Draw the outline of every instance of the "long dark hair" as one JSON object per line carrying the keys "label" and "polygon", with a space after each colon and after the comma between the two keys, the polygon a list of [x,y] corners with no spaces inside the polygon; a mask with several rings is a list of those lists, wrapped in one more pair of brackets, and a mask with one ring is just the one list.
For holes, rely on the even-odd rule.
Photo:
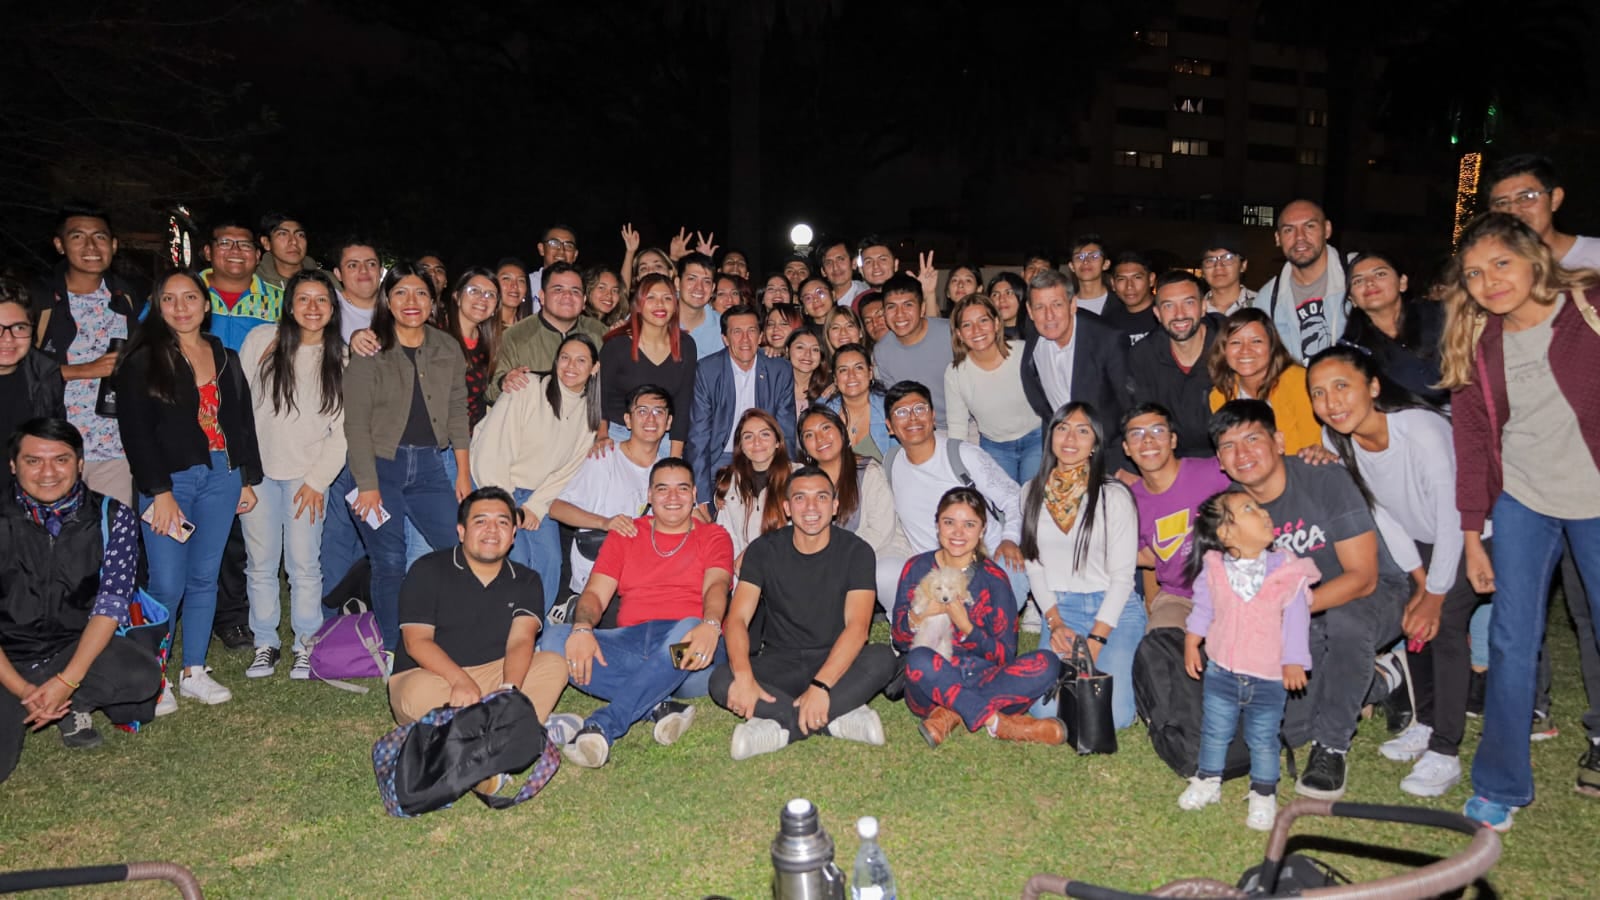
{"label": "long dark hair", "polygon": [[145,390],[150,397],[169,404],[175,402],[179,367],[186,367],[176,334],[161,315],[160,294],[169,280],[179,277],[187,278],[196,286],[207,305],[205,323],[209,323],[209,287],[197,272],[189,267],[174,267],[166,270],[155,281],[150,300],[150,312],[133,332],[124,351],[120,354],[116,368],[118,375],[126,361],[140,351],[148,352]]}
{"label": "long dark hair", "polygon": [[316,283],[328,291],[330,313],[322,332],[321,359],[319,363],[320,403],[318,410],[321,415],[333,415],[343,407],[342,382],[345,359],[345,343],[342,336],[338,294],[331,276],[319,269],[302,269],[294,274],[286,283],[276,339],[259,363],[260,380],[271,400],[273,414],[277,416],[296,412],[294,361],[301,346],[301,327],[293,315],[295,291],[303,284]]}
{"label": "long dark hair", "polygon": [[819,358],[817,367],[810,373],[805,389],[807,402],[815,402],[834,382],[832,370],[832,355],[824,339],[811,330],[803,328],[794,330],[785,342],[785,352],[790,351],[794,342],[803,337],[810,337],[817,342],[819,349]]}
{"label": "long dark hair", "polygon": [[443,304],[443,328],[460,343],[464,353],[469,350],[462,329],[463,323],[460,316],[460,295],[473,277],[484,277],[496,288],[496,306],[490,316],[476,325],[478,346],[484,348],[487,355],[486,370],[493,373],[502,333],[505,327],[500,316],[499,286],[494,272],[485,267],[475,266],[463,270],[455,281]]}
{"label": "long dark hair", "polygon": [[1074,551],[1074,567],[1082,566],[1086,556],[1102,495],[1108,489],[1127,489],[1118,482],[1107,477],[1104,448],[1105,442],[1104,433],[1093,405],[1082,402],[1071,402],[1059,408],[1042,431],[1045,447],[1039,471],[1032,480],[1023,512],[1021,551],[1027,560],[1040,561],[1038,542],[1038,521],[1048,483],[1058,464],[1053,449],[1053,431],[1075,412],[1081,412],[1087,419],[1096,440],[1088,461],[1088,489],[1077,517],[1081,525]]}
{"label": "long dark hair", "polygon": [[434,296],[434,286],[430,276],[413,262],[400,262],[391,268],[382,280],[370,327],[380,343],[381,351],[393,350],[397,340],[396,323],[393,313],[389,308],[389,294],[399,281],[408,276],[418,278],[431,299],[436,305],[439,298]]}
{"label": "long dark hair", "polygon": [[[1344,362],[1356,370],[1362,377],[1366,386],[1375,381],[1379,384],[1379,393],[1373,401],[1373,411],[1388,414],[1410,409],[1421,409],[1443,416],[1442,410],[1387,377],[1380,369],[1369,351],[1363,347],[1341,342],[1314,355],[1307,363],[1307,389],[1309,395],[1311,371],[1324,362]],[[1376,507],[1376,499],[1359,471],[1354,450],[1354,443],[1351,435],[1343,434],[1324,424],[1323,433],[1347,469],[1370,510]]]}
{"label": "long dark hair", "polygon": [[831,423],[838,431],[841,445],[840,460],[840,477],[835,485],[838,508],[836,516],[837,520],[848,520],[860,505],[860,471],[865,463],[857,457],[849,442],[847,427],[838,413],[826,406],[811,405],[798,418],[796,455],[805,463],[820,467],[821,463],[806,450],[802,434],[807,420],[813,417],[822,417]]}
{"label": "long dark hair", "polygon": [[[582,344],[591,355],[591,365],[599,366],[599,350],[593,338],[586,334],[574,331],[563,339],[556,349],[553,359],[551,372],[547,377],[545,395],[557,417],[562,416],[562,389],[555,367],[559,362],[562,349],[572,342]],[[582,395],[586,400],[588,427],[592,431],[597,431],[602,418],[598,367],[585,383]]]}
{"label": "long dark hair", "polygon": [[765,501],[760,532],[764,534],[782,527],[786,519],[782,506],[790,473],[790,460],[781,429],[777,421],[770,413],[758,408],[751,408],[740,417],[734,431],[734,447],[731,466],[735,486],[741,499],[747,504],[753,503],[756,496],[754,467],[744,453],[739,436],[745,423],[752,418],[760,419],[772,430],[776,443],[774,455],[766,474]]}
{"label": "long dark hair", "polygon": [[1215,551],[1225,557],[1235,555],[1219,537],[1220,528],[1232,522],[1232,515],[1227,504],[1227,496],[1245,492],[1241,487],[1234,486],[1209,497],[1202,502],[1197,509],[1192,530],[1192,546],[1190,555],[1185,563],[1184,580],[1191,584],[1196,583],[1203,573],[1205,553]]}

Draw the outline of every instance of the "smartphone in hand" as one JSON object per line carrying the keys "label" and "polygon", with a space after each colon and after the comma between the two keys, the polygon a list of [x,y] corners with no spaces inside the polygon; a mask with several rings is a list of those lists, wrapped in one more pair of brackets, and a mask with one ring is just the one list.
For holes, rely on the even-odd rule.
{"label": "smartphone in hand", "polygon": [[[195,531],[194,524],[185,519],[180,519],[176,533],[167,535],[180,543],[186,543]],[[147,508],[141,517],[142,521],[153,526],[153,506]]]}

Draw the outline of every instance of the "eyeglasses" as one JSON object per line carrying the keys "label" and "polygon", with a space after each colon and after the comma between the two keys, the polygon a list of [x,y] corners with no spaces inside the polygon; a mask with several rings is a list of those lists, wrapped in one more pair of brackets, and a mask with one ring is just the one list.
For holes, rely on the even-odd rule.
{"label": "eyeglasses", "polygon": [[1082,262],[1097,261],[1103,259],[1104,255],[1102,251],[1087,251],[1074,254],[1072,258],[1078,262]]}
{"label": "eyeglasses", "polygon": [[462,290],[463,295],[469,298],[484,299],[497,302],[499,298],[498,293],[492,290],[487,290],[474,286],[469,285]]}
{"label": "eyeglasses", "polygon": [[919,417],[927,415],[931,410],[931,406],[926,403],[917,403],[912,405],[897,408],[893,410],[892,415],[897,420],[905,420],[914,416]]}
{"label": "eyeglasses", "polygon": [[0,325],[0,336],[4,336],[12,339],[25,341],[31,338],[34,329],[31,323],[25,321],[7,325]]}
{"label": "eyeglasses", "polygon": [[1127,441],[1137,443],[1147,437],[1158,439],[1164,438],[1171,433],[1171,428],[1166,425],[1154,425],[1150,426],[1129,428],[1125,433]]}
{"label": "eyeglasses", "polygon": [[660,418],[668,415],[668,410],[664,407],[643,406],[642,405],[633,408],[630,412],[634,418]]}
{"label": "eyeglasses", "polygon": [[1229,264],[1239,259],[1238,255],[1232,252],[1226,252],[1221,254],[1208,256],[1204,257],[1201,261],[1203,267],[1211,268]]}
{"label": "eyeglasses", "polygon": [[830,293],[825,289],[816,289],[801,296],[806,299],[831,299]]}
{"label": "eyeglasses", "polygon": [[223,251],[234,250],[254,250],[254,244],[252,239],[230,238],[213,238],[213,245],[218,249]]}
{"label": "eyeglasses", "polygon": [[549,238],[543,241],[543,244],[553,250],[576,251],[577,245],[575,241]]}
{"label": "eyeglasses", "polygon": [[1491,199],[1491,210],[1505,212],[1513,207],[1524,208],[1531,206],[1542,196],[1547,195],[1550,191],[1542,190],[1523,190],[1509,195]]}

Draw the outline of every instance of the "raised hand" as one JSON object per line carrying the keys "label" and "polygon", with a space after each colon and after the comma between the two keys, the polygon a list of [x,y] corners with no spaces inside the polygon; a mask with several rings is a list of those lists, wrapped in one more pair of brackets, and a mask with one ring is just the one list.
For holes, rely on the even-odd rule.
{"label": "raised hand", "polygon": [[638,233],[630,223],[625,223],[621,230],[621,237],[624,244],[625,250],[628,254],[633,254],[637,252],[640,243],[640,239]]}

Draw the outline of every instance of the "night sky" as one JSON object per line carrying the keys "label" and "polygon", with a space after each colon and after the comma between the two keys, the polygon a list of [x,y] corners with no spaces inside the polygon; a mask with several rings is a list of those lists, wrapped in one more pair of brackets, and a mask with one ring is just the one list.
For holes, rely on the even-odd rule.
{"label": "night sky", "polygon": [[[123,233],[160,231],[170,202],[188,199],[198,214],[229,200],[256,212],[277,208],[301,217],[312,233],[312,254],[349,230],[370,234],[393,256],[439,251],[453,267],[531,253],[542,228],[557,220],[576,227],[585,263],[620,259],[619,225],[632,220],[649,247],[687,225],[775,262],[791,223],[807,220],[820,232],[912,234],[927,227],[921,207],[957,210],[947,238],[1001,258],[1036,242],[1040,198],[1020,198],[1014,213],[982,199],[997,177],[1071,160],[1076,126],[1103,76],[1134,52],[1128,36],[1173,4],[1146,0],[1118,4],[859,0],[511,2],[140,2],[119,0],[95,5],[6,3],[0,114],[0,258],[29,267],[48,261],[49,210],[71,195],[105,199]],[[1592,86],[1597,66],[1580,63],[1566,91],[1546,90],[1504,123],[1501,146],[1544,147],[1553,140],[1580,182],[1600,180]],[[909,178],[904,204],[866,209],[864,186],[890,173]],[[1537,0],[1529,7],[1588,27],[1584,4]],[[1442,134],[1448,109],[1390,110],[1409,122]],[[1317,5],[1285,2],[1261,17],[1262,29],[1284,29],[1284,10]],[[1347,35],[1338,24],[1303,37],[1308,43]],[[961,177],[916,179],[915,172],[952,167]],[[1476,8],[1483,2],[1433,3],[1418,6]],[[1423,102],[1398,91],[1390,105]]]}

